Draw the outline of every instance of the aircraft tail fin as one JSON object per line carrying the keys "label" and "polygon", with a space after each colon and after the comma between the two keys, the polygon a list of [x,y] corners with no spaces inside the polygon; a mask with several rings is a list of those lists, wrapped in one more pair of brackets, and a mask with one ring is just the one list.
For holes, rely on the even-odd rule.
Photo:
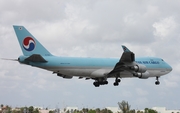
{"label": "aircraft tail fin", "polygon": [[38,54],[42,56],[52,56],[52,55],[38,40],[23,26],[17,26],[15,25],[13,26],[18,40],[23,53],[26,56],[30,56],[34,54]]}

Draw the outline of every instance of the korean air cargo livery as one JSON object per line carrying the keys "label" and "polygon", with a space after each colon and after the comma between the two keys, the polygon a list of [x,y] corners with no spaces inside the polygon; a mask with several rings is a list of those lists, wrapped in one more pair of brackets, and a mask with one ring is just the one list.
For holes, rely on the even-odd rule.
{"label": "korean air cargo livery", "polygon": [[155,84],[158,85],[160,84],[159,79],[160,76],[167,74],[172,71],[172,67],[168,64],[161,58],[153,57],[144,57],[136,58],[134,53],[127,48],[127,47],[122,45],[124,52],[123,52],[121,57],[119,58],[95,58],[69,57],[55,56],[50,53],[31,33],[27,31],[25,27],[21,26],[19,26],[13,25],[14,29],[21,48],[23,53],[23,55],[18,58],[17,61],[18,61],[22,64],[30,65],[31,66],[41,68],[50,71],[58,76],[63,78],[70,79],[74,77],[79,77],[79,79],[85,78],[85,80],[90,79],[94,80],[93,85],[96,87],[100,87],[98,86],[108,84],[108,78],[114,78],[115,80],[113,84],[114,86],[118,86],[121,80],[121,78],[128,78],[135,77],[141,79],[146,79],[150,77],[155,77],[156,79]]}

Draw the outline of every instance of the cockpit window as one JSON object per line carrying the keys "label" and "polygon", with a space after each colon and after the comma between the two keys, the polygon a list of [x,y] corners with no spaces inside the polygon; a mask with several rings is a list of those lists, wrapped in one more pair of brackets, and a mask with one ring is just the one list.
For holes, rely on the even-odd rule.
{"label": "cockpit window", "polygon": [[165,61],[163,59],[160,60]]}

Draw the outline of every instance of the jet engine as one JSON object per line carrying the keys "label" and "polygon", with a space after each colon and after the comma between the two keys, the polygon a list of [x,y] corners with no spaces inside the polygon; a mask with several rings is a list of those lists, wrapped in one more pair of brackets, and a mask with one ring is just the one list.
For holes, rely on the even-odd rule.
{"label": "jet engine", "polygon": [[146,70],[146,66],[139,64],[137,65],[133,66],[129,69],[135,70],[133,71],[138,72],[142,73],[146,72],[147,68]]}
{"label": "jet engine", "polygon": [[145,73],[135,73],[132,75],[141,79],[145,79],[149,78],[149,72],[146,71]]}
{"label": "jet engine", "polygon": [[73,78],[73,76],[65,75],[58,73],[57,76],[67,79],[69,79]]}

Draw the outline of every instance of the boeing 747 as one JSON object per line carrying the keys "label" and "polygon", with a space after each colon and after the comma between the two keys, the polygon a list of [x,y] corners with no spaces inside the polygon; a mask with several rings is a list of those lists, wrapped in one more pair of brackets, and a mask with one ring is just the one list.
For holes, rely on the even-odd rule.
{"label": "boeing 747", "polygon": [[76,77],[95,80],[94,81],[93,85],[96,87],[100,87],[98,86],[108,84],[108,78],[115,78],[115,82],[113,84],[114,86],[118,86],[121,80],[121,78],[129,78],[134,77],[142,79],[146,79],[150,77],[155,77],[156,79],[155,84],[158,85],[160,84],[159,79],[160,76],[167,74],[172,71],[172,67],[161,58],[153,57],[144,57],[136,58],[134,53],[130,51],[127,47],[122,45],[124,52],[123,52],[121,57],[119,58],[92,58],[70,57],[64,57],[60,56],[60,57],[52,55],[31,33],[26,30],[26,28],[22,26],[18,26],[14,25],[14,29],[21,48],[22,49],[23,55],[18,57],[17,61],[18,61],[22,64],[30,65],[31,66],[41,68],[50,71],[58,76],[63,78],[70,79],[74,77]]}

